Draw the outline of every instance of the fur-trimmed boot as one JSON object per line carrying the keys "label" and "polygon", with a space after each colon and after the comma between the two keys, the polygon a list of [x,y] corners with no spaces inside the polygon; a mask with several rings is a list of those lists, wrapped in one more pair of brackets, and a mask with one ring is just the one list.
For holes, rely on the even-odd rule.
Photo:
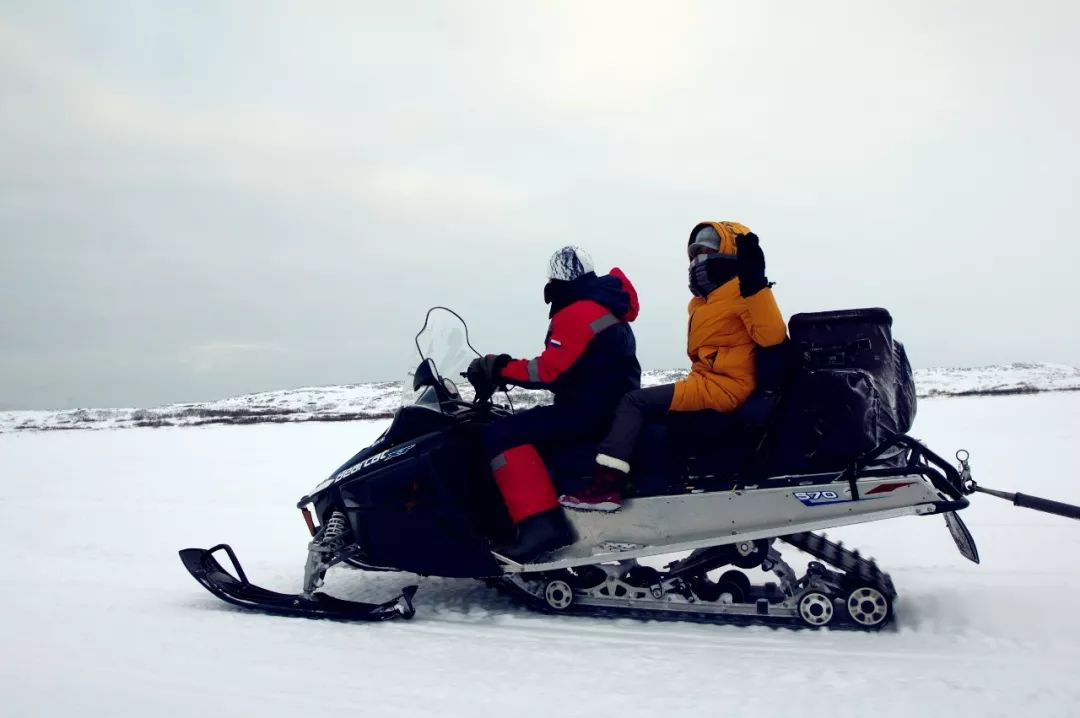
{"label": "fur-trimmed boot", "polygon": [[623,493],[631,466],[626,462],[600,453],[597,457],[597,463],[591,484],[573,495],[561,495],[559,501],[565,507],[577,510],[615,512],[621,507]]}

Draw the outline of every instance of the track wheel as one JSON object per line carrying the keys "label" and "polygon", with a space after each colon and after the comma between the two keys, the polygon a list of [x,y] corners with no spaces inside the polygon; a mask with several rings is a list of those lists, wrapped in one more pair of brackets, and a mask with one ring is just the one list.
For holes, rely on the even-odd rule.
{"label": "track wheel", "polygon": [[556,579],[548,582],[545,587],[544,594],[545,601],[549,607],[557,611],[562,611],[567,609],[573,603],[573,590],[569,584],[565,581]]}
{"label": "track wheel", "polygon": [[689,578],[689,585],[692,592],[697,598],[705,601],[714,602],[720,598],[721,590],[718,585],[710,580],[704,575],[697,575]]}
{"label": "track wheel", "polygon": [[576,567],[566,570],[563,574],[567,583],[576,588],[581,589],[588,589],[597,586],[605,581],[607,576],[606,572],[595,566],[586,565],[584,566]]}
{"label": "track wheel", "polygon": [[892,608],[890,600],[876,587],[865,585],[860,585],[853,589],[847,596],[846,605],[849,616],[860,627],[871,630],[879,629],[888,622],[892,614]]}
{"label": "track wheel", "polygon": [[744,603],[748,601],[750,596],[751,583],[749,578],[740,571],[730,570],[722,574],[717,581],[717,585],[720,589],[721,599],[725,593],[730,595],[732,603]]}
{"label": "track wheel", "polygon": [[645,588],[657,585],[662,582],[662,577],[659,571],[652,567],[636,565],[629,569],[622,579],[626,583],[633,586]]}
{"label": "track wheel", "polygon": [[810,627],[819,628],[827,625],[832,621],[835,612],[832,599],[819,591],[810,591],[803,595],[798,604],[798,614],[803,623]]}
{"label": "track wheel", "polygon": [[751,588],[750,579],[740,571],[730,570],[721,575],[717,582],[713,582],[703,575],[693,577],[690,582],[691,588],[695,595],[702,600],[713,602],[732,603],[744,603],[748,601]]}
{"label": "track wheel", "polygon": [[731,563],[738,567],[747,569],[756,567],[760,565],[768,555],[769,547],[769,540],[762,540],[752,541],[741,541],[731,545],[733,552]]}

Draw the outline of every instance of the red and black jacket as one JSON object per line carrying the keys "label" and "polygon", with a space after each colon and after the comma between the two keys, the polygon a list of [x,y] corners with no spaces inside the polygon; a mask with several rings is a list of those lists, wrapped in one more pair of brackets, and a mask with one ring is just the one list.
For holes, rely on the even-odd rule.
{"label": "red and black jacket", "polygon": [[635,288],[617,267],[607,275],[599,277],[591,273],[570,282],[561,283],[557,297],[553,301],[552,313],[543,353],[532,359],[513,359],[501,368],[499,375],[505,382],[526,387],[552,390],[557,405],[610,413],[625,393],[640,387],[640,366],[636,357],[636,340],[629,324],[638,316],[639,306]]}

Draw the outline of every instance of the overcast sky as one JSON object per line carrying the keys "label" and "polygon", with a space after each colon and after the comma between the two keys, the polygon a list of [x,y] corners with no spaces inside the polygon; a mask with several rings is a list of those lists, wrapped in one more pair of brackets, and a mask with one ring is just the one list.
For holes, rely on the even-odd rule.
{"label": "overcast sky", "polygon": [[635,328],[644,367],[685,366],[686,234],[700,219],[736,219],[759,233],[783,313],[866,306],[887,306],[916,366],[967,365],[1031,360],[1080,364],[1080,145],[1080,2],[712,2],[706,3],[456,2],[58,2],[1,0],[0,16],[0,408],[150,405],[276,388],[398,378],[414,362],[408,346],[427,306],[444,303],[464,313],[481,350],[531,356],[540,350],[547,319],[542,293],[547,256],[564,243],[582,244],[602,267],[621,266],[637,285],[644,308]]}

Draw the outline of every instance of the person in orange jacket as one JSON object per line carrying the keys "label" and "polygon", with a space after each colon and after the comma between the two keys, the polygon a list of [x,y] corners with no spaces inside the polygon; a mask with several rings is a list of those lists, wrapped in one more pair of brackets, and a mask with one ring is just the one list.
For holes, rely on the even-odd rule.
{"label": "person in orange jacket", "polygon": [[786,326],[765,274],[765,259],[757,236],[743,224],[726,222],[702,222],[693,228],[688,244],[690,289],[694,296],[689,303],[688,354],[693,366],[683,381],[628,392],[620,401],[609,433],[600,445],[592,483],[576,495],[562,495],[559,500],[565,507],[582,510],[615,511],[621,506],[623,488],[631,469],[630,459],[644,420],[671,412],[710,410],[730,413],[743,404],[755,389],[754,346],[768,347],[782,343],[786,337]]}

